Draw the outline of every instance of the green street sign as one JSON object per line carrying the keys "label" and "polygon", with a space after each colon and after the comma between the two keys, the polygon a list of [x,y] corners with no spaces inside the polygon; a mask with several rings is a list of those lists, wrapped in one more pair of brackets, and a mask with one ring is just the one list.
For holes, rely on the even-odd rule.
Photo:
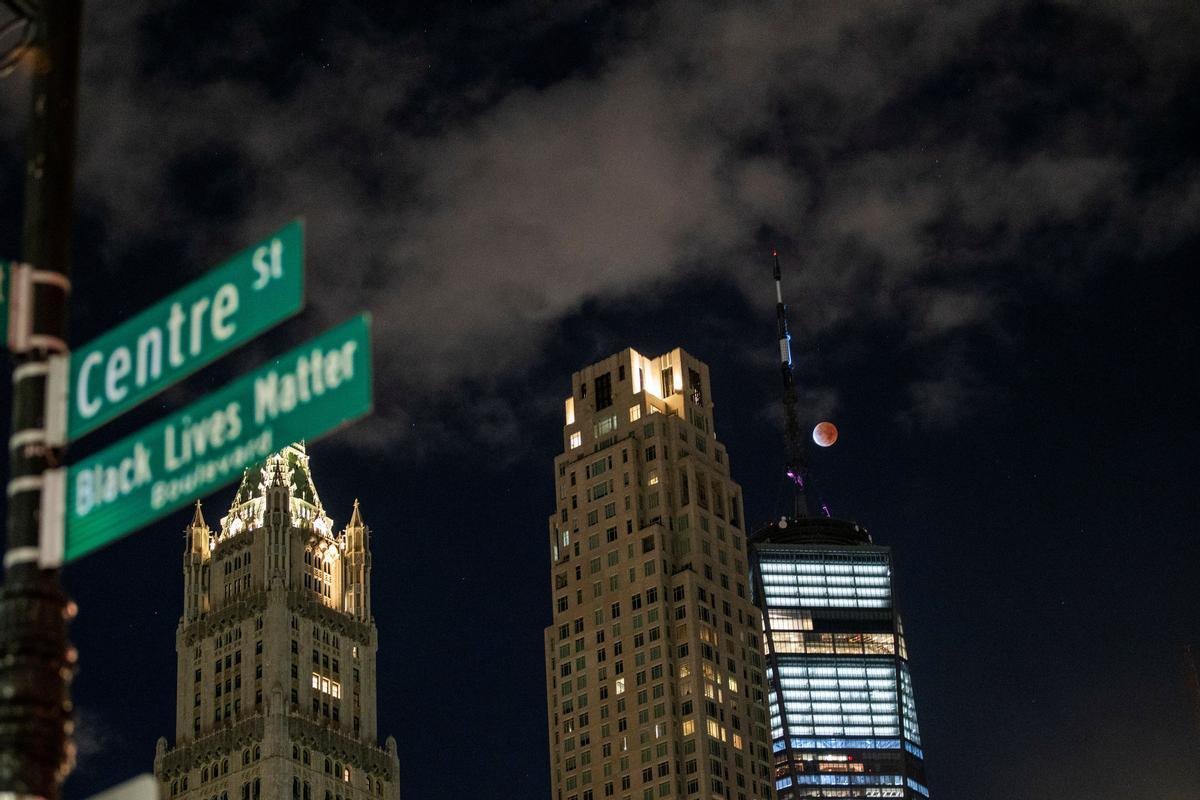
{"label": "green street sign", "polygon": [[243,469],[296,440],[313,439],[369,412],[372,407],[372,366],[368,315],[361,315],[331,330],[169,416],[66,469],[64,562],[73,561],[154,521],[241,476]]}
{"label": "green street sign", "polygon": [[74,441],[120,415],[297,312],[303,307],[304,240],[302,224],[298,219],[261,242],[249,248],[71,354],[68,371],[67,441]]}

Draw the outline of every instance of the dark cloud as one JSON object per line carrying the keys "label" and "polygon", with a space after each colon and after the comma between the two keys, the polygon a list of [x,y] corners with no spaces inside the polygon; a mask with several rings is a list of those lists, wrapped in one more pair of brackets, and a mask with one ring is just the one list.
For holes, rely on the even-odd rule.
{"label": "dark cloud", "polygon": [[[782,250],[805,418],[834,417],[844,436],[820,472],[837,512],[857,510],[899,554],[932,783],[969,797],[1182,796],[1195,769],[1176,760],[1188,739],[1164,659],[1165,619],[1194,620],[1194,562],[1182,520],[1195,518],[1194,496],[1181,486],[1194,440],[1195,293],[1181,264],[1200,242],[1200,12],[1189,2],[680,2],[315,5],[166,2],[88,4],[80,156],[79,293],[139,281],[104,304],[75,303],[76,330],[99,330],[135,308],[134,288],[152,298],[297,215],[306,216],[310,250],[307,333],[368,307],[378,328],[378,412],[329,446],[349,466],[329,472],[378,496],[382,577],[381,642],[418,642],[442,664],[475,664],[481,651],[507,653],[487,673],[434,670],[446,691],[430,691],[427,661],[394,644],[380,673],[395,675],[386,712],[447,730],[421,738],[410,773],[431,785],[470,781],[435,761],[468,713],[484,727],[484,771],[504,775],[542,734],[539,644],[515,645],[546,606],[539,505],[568,370],[621,347],[688,347],[714,366],[720,431],[746,489],[747,518],[768,519],[778,449],[757,421],[779,420],[767,253]],[[0,209],[16,219],[25,82],[0,80]],[[496,694],[496,684],[527,693],[520,709],[480,715],[475,699]],[[489,620],[488,592],[524,598],[525,621]],[[98,753],[120,750],[103,732],[85,712],[80,742]],[[458,472],[414,475],[403,467],[420,457]],[[139,652],[165,654],[160,674],[174,669],[167,637]],[[395,699],[418,685],[423,717]],[[463,493],[500,523],[460,511]],[[170,391],[159,408],[177,407],[195,386]],[[271,338],[254,358],[284,349]]]}
{"label": "dark cloud", "polygon": [[[196,239],[245,243],[299,213],[309,219],[312,299],[324,320],[371,307],[387,354],[379,368],[385,399],[366,439],[382,444],[411,430],[408,419],[464,379],[490,391],[535,358],[561,321],[591,298],[614,303],[697,274],[724,274],[768,315],[762,272],[767,242],[784,247],[790,294],[804,304],[809,336],[859,337],[882,320],[898,329],[927,371],[911,377],[912,406],[898,415],[935,424],[971,413],[970,355],[950,354],[973,331],[1004,337],[1004,313],[1026,291],[1071,291],[1084,274],[1172,247],[1192,229],[1200,199],[1200,171],[1175,109],[1195,106],[1181,96],[1198,67],[1187,42],[1199,31],[1195,16],[1170,4],[1006,4],[980,1],[938,6],[883,3],[661,3],[633,10],[590,3],[508,5],[476,13],[449,7],[432,26],[417,23],[421,8],[392,13],[339,7],[298,14],[291,4],[267,3],[249,11],[192,2],[90,8],[81,140],[81,191],[111,223],[104,259],[111,267],[166,218]],[[15,110],[18,90],[6,87],[3,103]]]}

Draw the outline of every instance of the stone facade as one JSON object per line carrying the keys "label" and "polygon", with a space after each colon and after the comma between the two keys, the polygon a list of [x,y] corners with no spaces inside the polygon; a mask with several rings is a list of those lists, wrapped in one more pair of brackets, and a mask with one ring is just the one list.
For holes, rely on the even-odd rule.
{"label": "stone facade", "polygon": [[356,501],[347,527],[336,533],[314,486],[304,445],[290,445],[247,472],[218,530],[209,529],[198,502],[194,517],[184,534],[184,610],[176,633],[177,677],[175,746],[159,739],[154,768],[165,798],[208,800],[400,800],[396,740],[378,746],[376,703],[377,632],[371,613],[370,529],[364,524]]}
{"label": "stone facade", "polygon": [[661,800],[665,798],[764,800],[773,796],[760,611],[752,604],[740,485],[731,479],[727,453],[714,434],[708,367],[679,348],[650,359],[629,348],[572,375],[572,394],[565,402],[562,454],[555,459],[556,511],[549,519],[550,577],[554,605],[553,622],[545,631],[546,688],[553,800]]}

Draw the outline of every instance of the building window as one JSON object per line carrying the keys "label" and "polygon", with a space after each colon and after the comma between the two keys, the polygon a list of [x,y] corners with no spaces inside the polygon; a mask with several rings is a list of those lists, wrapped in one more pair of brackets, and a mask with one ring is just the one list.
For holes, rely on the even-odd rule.
{"label": "building window", "polygon": [[575,449],[581,446],[582,442],[582,433],[577,431],[570,434],[570,448]]}
{"label": "building window", "polygon": [[673,368],[667,367],[661,371],[661,397],[665,399],[673,395],[675,391],[673,373]]}
{"label": "building window", "polygon": [[594,380],[596,410],[598,411],[612,405],[611,377],[611,373],[606,373],[598,377]]}
{"label": "building window", "polygon": [[614,414],[600,419],[594,423],[594,436],[598,439],[613,433],[617,430],[617,416]]}

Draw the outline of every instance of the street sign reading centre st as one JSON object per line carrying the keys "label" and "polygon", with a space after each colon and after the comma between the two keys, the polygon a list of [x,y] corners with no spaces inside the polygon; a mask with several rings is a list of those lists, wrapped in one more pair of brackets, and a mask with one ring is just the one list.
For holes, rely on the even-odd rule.
{"label": "street sign reading centre st", "polygon": [[303,305],[304,240],[302,224],[297,220],[69,355],[67,378],[68,408],[65,421],[67,441],[75,441],[297,312]]}
{"label": "street sign reading centre st", "polygon": [[294,441],[315,438],[372,410],[372,366],[368,315],[364,314],[340,325],[173,414],[66,469],[65,487],[59,482],[58,491],[65,491],[65,546],[61,553],[67,563],[162,517],[226,483],[241,477],[243,469]]}

